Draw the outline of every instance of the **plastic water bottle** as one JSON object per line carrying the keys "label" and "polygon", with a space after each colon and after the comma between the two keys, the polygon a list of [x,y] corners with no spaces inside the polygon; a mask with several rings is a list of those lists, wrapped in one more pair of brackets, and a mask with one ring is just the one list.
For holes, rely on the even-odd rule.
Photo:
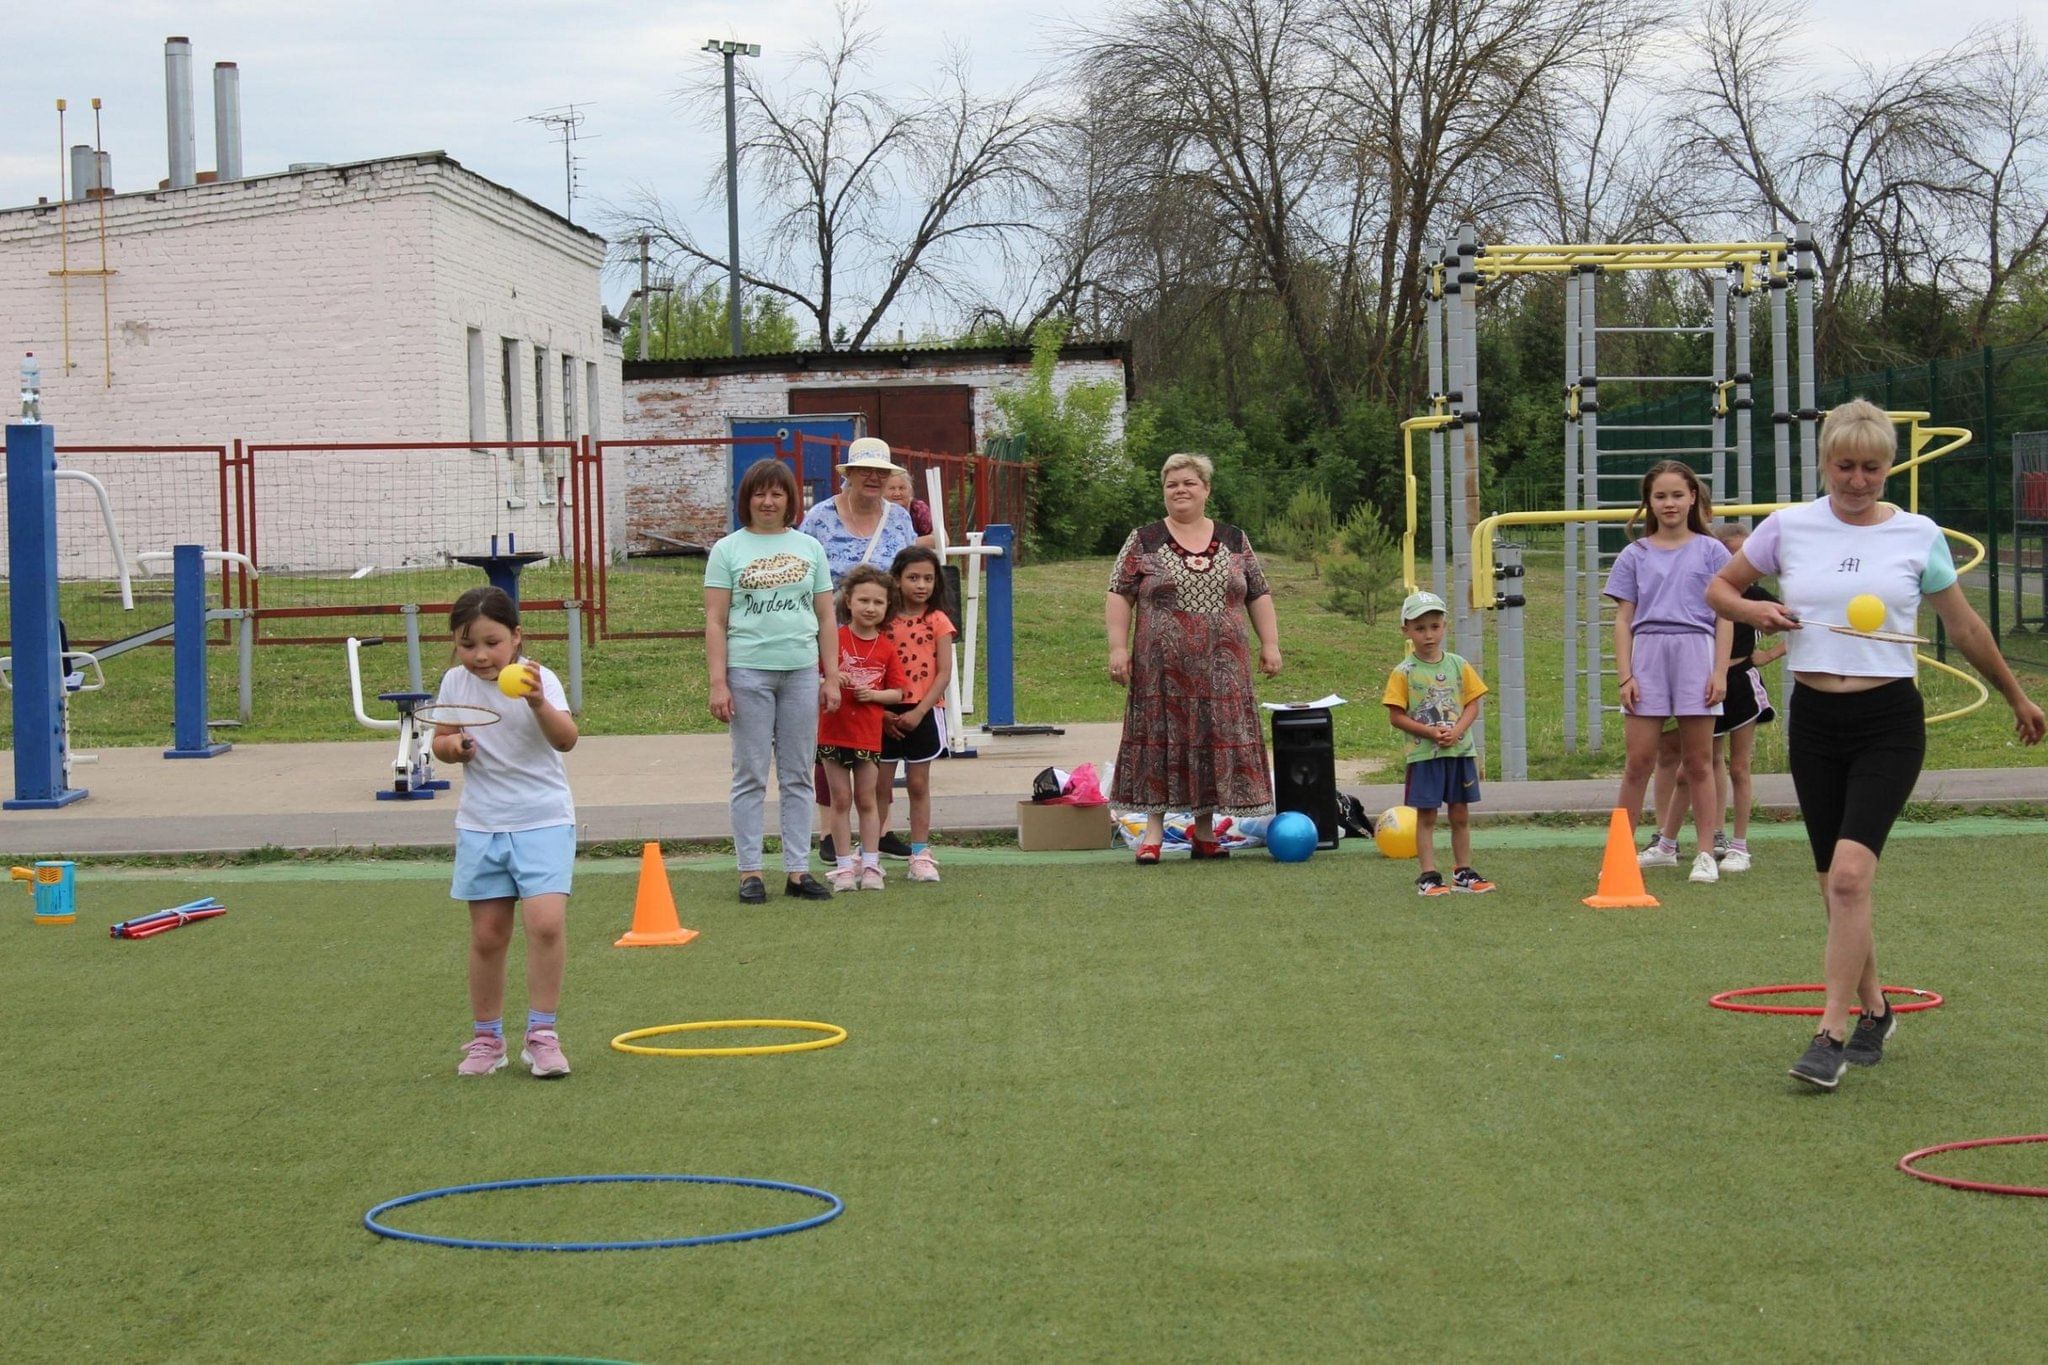
{"label": "plastic water bottle", "polygon": [[40,376],[39,365],[32,351],[25,355],[20,368],[21,390],[20,398],[21,404],[20,419],[23,424],[40,424]]}

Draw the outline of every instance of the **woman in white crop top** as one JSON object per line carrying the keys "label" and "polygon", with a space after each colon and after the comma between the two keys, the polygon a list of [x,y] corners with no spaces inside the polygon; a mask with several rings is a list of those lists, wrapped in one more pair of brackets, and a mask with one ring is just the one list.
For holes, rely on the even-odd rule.
{"label": "woman in white crop top", "polygon": [[[1851,598],[1873,594],[1886,604],[1886,630],[1911,634],[1923,601],[1934,608],[1954,645],[2006,697],[2023,744],[2038,744],[2048,726],[2042,710],[2023,693],[1989,630],[1965,598],[1942,532],[1932,521],[1882,501],[1883,486],[1896,454],[1896,436],[1888,414],[1860,398],[1832,410],[1821,427],[1819,461],[1827,496],[1769,515],[1707,588],[1708,601],[1720,615],[1765,632],[1788,631],[1787,658],[1795,678],[1787,735],[1789,763],[1816,865],[1828,926],[1824,965],[1826,996],[1819,1032],[1789,1073],[1803,1082],[1832,1091],[1848,1065],[1876,1065],[1897,1020],[1882,996],[1872,933],[1874,879],[1888,831],[1912,793],[1924,757],[1925,723],[1912,646],[1800,627],[1803,616],[1819,623],[1844,623]],[[1744,600],[1744,591],[1765,574],[1777,574],[1782,603]],[[1850,1035],[1851,1008],[1860,1001],[1861,1016]]]}

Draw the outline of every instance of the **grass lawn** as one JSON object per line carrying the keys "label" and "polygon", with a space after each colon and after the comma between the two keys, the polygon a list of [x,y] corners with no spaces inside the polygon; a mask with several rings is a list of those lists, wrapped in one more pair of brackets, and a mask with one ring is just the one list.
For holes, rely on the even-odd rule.
{"label": "grass lawn", "polygon": [[[1049,723],[1119,720],[1124,694],[1106,676],[1101,621],[1108,560],[1087,559],[1021,566],[1015,593],[1018,720]],[[1335,713],[1338,756],[1393,758],[1399,751],[1377,699],[1404,643],[1390,617],[1373,626],[1323,608],[1324,588],[1301,563],[1269,559],[1287,669],[1278,680],[1256,680],[1262,700],[1305,699],[1336,691],[1356,703]],[[702,644],[697,640],[608,640],[585,653],[586,734],[703,732],[718,728],[708,713]],[[1538,547],[1529,553],[1531,602],[1526,621],[1530,775],[1538,780],[1620,773],[1620,716],[1609,715],[1603,752],[1566,754],[1562,737],[1562,601],[1555,580],[1562,553]],[[261,647],[256,651],[253,724],[222,736],[242,742],[366,738],[350,714],[344,650],[338,645]],[[171,650],[166,647],[133,651],[109,664],[107,690],[81,697],[73,710],[76,747],[166,743],[171,731]],[[615,626],[642,629],[701,628],[701,559],[635,560],[609,578]],[[2025,766],[2040,757],[2013,744],[2009,712],[1995,696],[1989,707],[1930,732],[1930,768]],[[364,652],[365,694],[407,687],[402,642]],[[217,647],[209,658],[213,716],[233,716],[236,692],[235,651]],[[335,634],[399,631],[397,617],[285,622],[302,633]],[[1954,680],[1927,669],[1922,679],[1932,714],[1959,706],[1974,694]],[[327,591],[331,583],[283,579],[264,585],[266,605]],[[442,635],[426,629],[422,643],[426,684],[433,688],[447,657]],[[453,570],[444,575],[409,574],[412,586],[451,596],[474,578]],[[1759,738],[1759,771],[1783,767],[1783,726],[1765,728]],[[530,652],[566,674],[564,644],[558,640],[535,643]],[[2024,674],[2032,695],[2048,699],[2048,675]],[[145,626],[168,612],[139,605],[136,617]],[[560,631],[561,616],[535,616],[538,630]],[[1490,640],[1484,673],[1497,685],[1497,661]],[[375,597],[375,585],[353,584],[352,589]]]}
{"label": "grass lawn", "polygon": [[[2038,1131],[2042,1111],[2036,1004],[2048,986],[2047,889],[2023,876],[1981,895],[1982,868],[2035,866],[2046,824],[1970,820],[1900,828],[1882,874],[1880,927],[1891,981],[1942,991],[1947,1007],[1906,1017],[1880,1069],[1851,1073],[1834,1096],[1798,1093],[1783,1073],[1804,1042],[1803,1020],[1729,1015],[1704,1004],[1720,988],[1813,979],[1821,941],[1800,829],[1761,827],[1756,871],[1709,888],[1659,875],[1660,911],[1587,912],[1598,831],[1525,828],[1481,833],[1479,865],[1504,888],[1488,898],[1415,899],[1410,865],[1351,848],[1290,868],[1257,856],[1141,872],[1111,855],[953,854],[945,882],[800,909],[732,904],[728,864],[707,859],[672,875],[694,945],[615,951],[634,886],[625,864],[586,865],[579,880],[563,1028],[576,1074],[544,1084],[518,1070],[458,1083],[465,921],[434,864],[250,867],[211,873],[83,868],[78,925],[36,929],[22,905],[0,925],[0,997],[18,1003],[13,1060],[0,1076],[9,1360],[352,1361],[497,1351],[656,1361],[915,1358],[1250,1359],[2026,1359],[2048,1338],[2048,1300],[2039,1291],[2042,1203],[1938,1190],[1892,1170],[1902,1152],[1936,1141]],[[816,1185],[846,1199],[841,1219],[803,1234],[733,1245],[602,1255],[478,1253],[378,1240],[359,1226],[372,1203],[430,1186],[605,1171],[757,1176]],[[681,1235],[807,1216],[816,1206],[769,1192],[633,1186],[486,1196],[401,1209],[399,1225],[446,1235],[580,1239]],[[821,1019],[851,1030],[846,1045],[797,1056],[711,1062],[631,1058],[603,1047],[611,1033],[665,1022],[743,1016]],[[226,917],[137,944],[109,941],[104,925],[209,892],[233,907]],[[1952,1174],[2048,1185],[2048,1147],[2016,1147],[1947,1157]]]}

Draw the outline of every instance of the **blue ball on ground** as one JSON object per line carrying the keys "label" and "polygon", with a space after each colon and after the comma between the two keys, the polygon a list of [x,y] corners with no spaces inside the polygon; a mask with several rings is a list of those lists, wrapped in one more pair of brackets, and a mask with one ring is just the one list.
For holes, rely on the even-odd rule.
{"label": "blue ball on ground", "polygon": [[1314,852],[1319,841],[1319,835],[1314,820],[1306,814],[1290,810],[1274,817],[1266,830],[1266,843],[1274,860],[1285,863],[1305,862]]}

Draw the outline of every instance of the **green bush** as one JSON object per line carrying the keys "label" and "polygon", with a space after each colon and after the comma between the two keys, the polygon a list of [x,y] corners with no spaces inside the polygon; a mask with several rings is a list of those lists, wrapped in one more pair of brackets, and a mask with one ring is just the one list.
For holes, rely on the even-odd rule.
{"label": "green bush", "polygon": [[1329,494],[1321,485],[1309,484],[1297,488],[1280,517],[1268,523],[1263,532],[1263,541],[1280,553],[1307,563],[1313,575],[1320,576],[1320,566],[1330,555],[1337,528]]}
{"label": "green bush", "polygon": [[1329,588],[1326,604],[1331,610],[1360,617],[1369,624],[1376,622],[1379,611],[1400,597],[1400,540],[1384,526],[1371,508],[1361,504],[1352,510],[1336,536],[1334,551],[1323,564],[1323,576]]}
{"label": "green bush", "polygon": [[[1156,515],[1157,501],[1145,477],[1128,455],[1128,442],[1111,435],[1120,391],[1115,383],[1075,384],[1063,394],[1055,392],[1052,381],[1067,323],[1058,320],[1041,323],[1034,332],[1031,374],[1023,388],[994,393],[1003,434],[1024,437],[1026,458],[1036,463],[1030,549],[1057,554],[1088,554],[1114,551],[1132,525]],[[1146,418],[1134,412],[1131,419],[1142,429]]]}

